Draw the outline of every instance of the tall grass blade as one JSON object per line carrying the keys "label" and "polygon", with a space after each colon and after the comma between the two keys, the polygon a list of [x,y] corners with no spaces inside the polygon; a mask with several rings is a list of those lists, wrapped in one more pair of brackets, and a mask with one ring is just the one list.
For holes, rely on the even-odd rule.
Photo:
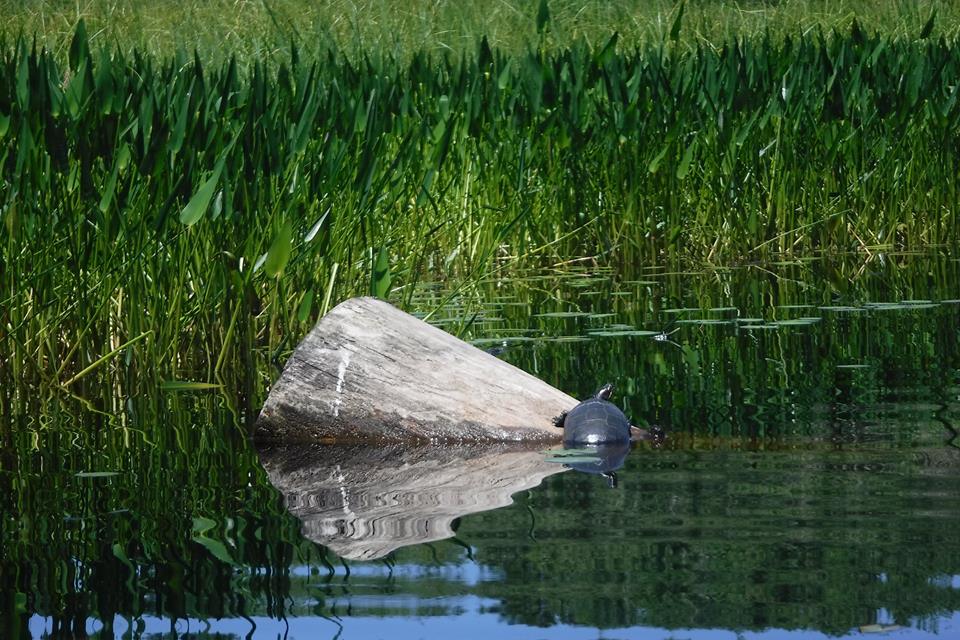
{"label": "tall grass blade", "polygon": [[292,223],[287,220],[276,234],[268,251],[264,266],[265,271],[269,277],[274,277],[279,276],[283,271],[290,259],[292,248]]}
{"label": "tall grass blade", "polygon": [[152,334],[152,330],[145,332],[134,338],[122,344],[106,354],[61,384],[60,387],[67,387],[100,367],[126,348]]}
{"label": "tall grass blade", "polygon": [[383,299],[387,299],[390,290],[391,280],[389,265],[389,258],[386,246],[380,248],[372,265],[370,291],[370,295]]}

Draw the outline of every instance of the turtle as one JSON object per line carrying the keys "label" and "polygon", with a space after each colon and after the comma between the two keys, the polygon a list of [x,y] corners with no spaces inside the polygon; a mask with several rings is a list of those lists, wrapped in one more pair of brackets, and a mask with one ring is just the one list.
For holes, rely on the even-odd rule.
{"label": "turtle", "polygon": [[583,401],[568,411],[563,412],[553,420],[555,427],[564,429],[563,443],[593,444],[630,442],[631,438],[631,424],[623,412],[609,401],[614,388],[613,384],[607,383],[592,397]]}

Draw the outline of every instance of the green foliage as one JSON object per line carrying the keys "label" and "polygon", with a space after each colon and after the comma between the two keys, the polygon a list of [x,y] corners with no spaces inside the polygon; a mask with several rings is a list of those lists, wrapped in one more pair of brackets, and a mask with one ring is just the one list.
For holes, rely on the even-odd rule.
{"label": "green foliage", "polygon": [[686,4],[683,0],[678,5],[678,7],[670,31],[670,39],[675,42],[678,41],[682,24],[682,20]]}
{"label": "green foliage", "polygon": [[371,272],[371,280],[370,295],[384,299],[387,299],[390,290],[391,278],[389,266],[389,256],[385,247],[381,247],[376,256]]}
{"label": "green foliage", "polygon": [[550,13],[547,0],[540,0],[536,18],[536,29],[538,34],[543,34],[547,28],[550,20]]}
{"label": "green foliage", "polygon": [[[782,40],[764,36],[684,49],[666,41],[623,52],[615,35],[597,50],[580,41],[560,51],[540,48],[509,58],[483,41],[476,56],[457,60],[418,54],[405,62],[371,55],[356,63],[330,52],[321,59],[305,59],[294,50],[286,62],[208,65],[180,54],[163,62],[145,54],[92,51],[79,24],[65,67],[56,55],[18,41],[0,52],[0,110],[6,127],[0,199],[6,232],[2,246],[4,347],[16,355],[18,374],[56,383],[113,354],[172,378],[209,380],[226,367],[240,367],[255,345],[278,358],[315,318],[306,293],[324,290],[324,304],[367,291],[404,298],[421,280],[473,281],[492,268],[494,257],[566,259],[585,255],[624,264],[668,258],[722,261],[767,259],[778,253],[914,247],[956,243],[960,49],[943,37],[907,41],[866,32],[861,26],[840,34],[814,31]],[[368,252],[390,246],[390,270],[378,269]],[[150,331],[144,340],[126,350],[120,346]]]}
{"label": "green foliage", "polygon": [[267,275],[275,277],[280,275],[290,259],[292,235],[292,224],[288,221],[283,224],[275,236],[268,252],[264,265]]}

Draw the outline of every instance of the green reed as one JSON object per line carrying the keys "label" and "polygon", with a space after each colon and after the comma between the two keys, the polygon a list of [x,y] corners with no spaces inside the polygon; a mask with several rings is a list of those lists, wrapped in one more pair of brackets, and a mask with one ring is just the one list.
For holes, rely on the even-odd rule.
{"label": "green reed", "polygon": [[[483,337],[482,347],[505,339],[510,346],[501,357],[578,398],[590,397],[605,381],[616,384],[618,402],[636,423],[662,425],[676,442],[737,442],[733,447],[781,445],[784,440],[851,442],[867,424],[897,424],[886,444],[939,446],[955,435],[946,412],[938,416],[920,407],[890,405],[891,380],[901,380],[897,393],[927,393],[947,399],[957,387],[960,358],[957,302],[930,302],[953,294],[960,271],[956,260],[913,257],[902,262],[885,258],[862,263],[841,259],[715,270],[698,274],[645,270],[635,282],[621,282],[613,271],[586,269],[538,278],[519,278],[505,285],[485,282],[476,293],[461,298],[452,318],[472,318],[476,306],[497,322],[481,320],[462,332],[465,339]],[[509,298],[498,308],[498,292],[509,291]],[[654,339],[660,331],[669,333],[670,342]],[[460,327],[444,323],[446,330]]]}
{"label": "green reed", "polygon": [[42,45],[58,53],[69,49],[75,23],[84,18],[94,43],[165,57],[179,48],[198,49],[202,60],[219,64],[236,54],[241,62],[288,56],[292,43],[314,55],[333,47],[358,60],[376,50],[404,60],[419,51],[457,56],[470,52],[483,35],[499,50],[518,55],[533,45],[560,51],[579,38],[599,47],[616,30],[628,47],[660,41],[666,37],[682,7],[683,19],[682,46],[708,42],[720,46],[730,38],[770,33],[778,38],[814,29],[848,29],[855,15],[864,27],[898,37],[915,37],[934,13],[941,32],[954,37],[960,27],[960,6],[949,0],[920,0],[878,3],[872,0],[788,0],[755,0],[750,2],[654,0],[478,0],[466,3],[455,0],[409,0],[399,5],[395,0],[156,0],[148,4],[131,0],[88,0],[72,3],[55,0],[0,0],[0,34],[12,39],[21,34],[36,35]]}
{"label": "green reed", "polygon": [[595,48],[582,41],[556,51],[541,47],[510,57],[481,40],[473,56],[453,58],[416,54],[404,61],[375,55],[352,61],[333,52],[305,58],[294,48],[285,62],[208,65],[196,55],[164,58],[91,48],[82,20],[65,55],[59,57],[20,38],[0,51],[0,161],[2,165],[2,339],[9,375],[72,388],[119,361],[133,380],[143,375],[210,380],[253,368],[254,359],[279,362],[315,319],[339,299],[371,291],[409,306],[412,289],[424,279],[466,283],[525,259],[555,262],[588,255],[613,265],[687,259],[722,263],[796,253],[907,248],[956,244],[960,53],[954,40],[937,35],[932,21],[913,39],[869,33],[855,21],[848,31],[732,39],[721,45],[680,45],[682,24],[678,14],[660,42],[625,51],[616,35]]}

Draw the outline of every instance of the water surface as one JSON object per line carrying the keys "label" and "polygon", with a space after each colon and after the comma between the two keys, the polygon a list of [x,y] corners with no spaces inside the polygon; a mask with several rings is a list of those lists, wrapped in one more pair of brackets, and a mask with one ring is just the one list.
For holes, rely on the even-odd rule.
{"label": "water surface", "polygon": [[[408,297],[411,308],[424,314],[446,301],[430,321],[485,348],[507,344],[501,357],[582,398],[607,381],[617,384],[616,400],[638,424],[659,424],[671,435],[659,448],[643,442],[627,456],[614,490],[599,476],[552,467],[524,486],[486,494],[441,482],[467,476],[417,453],[382,456],[386,461],[434,464],[427,489],[388,468],[378,484],[371,461],[366,483],[349,479],[349,454],[330,452],[324,465],[304,465],[299,473],[343,482],[294,504],[244,435],[249,419],[235,389],[177,392],[115,380],[86,380],[74,396],[48,395],[6,381],[0,425],[0,637],[382,638],[459,637],[551,638],[803,638],[848,637],[953,638],[960,632],[960,457],[955,440],[960,405],[960,264],[942,256],[891,256],[838,261],[801,261],[690,273],[675,269],[547,268],[484,283],[451,297],[442,285],[422,287]],[[360,528],[361,507],[387,507],[392,521],[373,511],[366,530],[394,539],[363,557],[346,544]],[[518,456],[540,469],[548,456],[534,451]],[[277,376],[265,359],[256,379]],[[254,385],[253,406],[266,390]]]}

